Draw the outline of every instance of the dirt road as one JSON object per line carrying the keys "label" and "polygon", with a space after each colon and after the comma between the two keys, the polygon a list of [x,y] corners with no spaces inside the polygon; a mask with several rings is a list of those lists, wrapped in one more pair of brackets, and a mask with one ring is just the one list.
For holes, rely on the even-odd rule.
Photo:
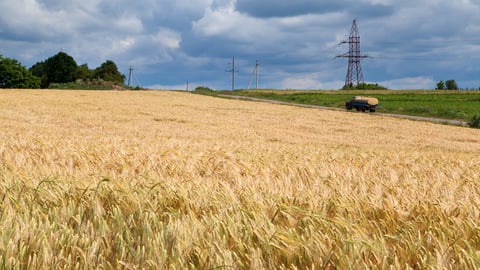
{"label": "dirt road", "polygon": [[[234,99],[245,100],[260,102],[266,102],[274,104],[288,105],[308,108],[312,108],[328,110],[345,111],[345,109],[331,107],[312,105],[302,104],[272,100],[258,98],[241,96],[227,95],[217,95],[221,97]],[[437,118],[424,117],[416,116],[405,115],[382,113],[374,113],[375,115],[379,115],[400,118],[418,121],[422,121],[429,122],[459,126],[468,126],[467,122],[458,120],[443,119]]]}

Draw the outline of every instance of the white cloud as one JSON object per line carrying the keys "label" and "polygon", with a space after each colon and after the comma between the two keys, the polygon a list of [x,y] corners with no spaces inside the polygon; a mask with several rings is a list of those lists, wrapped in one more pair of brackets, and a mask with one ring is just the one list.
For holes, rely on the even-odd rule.
{"label": "white cloud", "polygon": [[205,11],[204,16],[200,20],[193,22],[193,30],[200,34],[208,36],[214,36],[229,33],[236,28],[238,24],[242,19],[242,15],[235,11],[233,1],[226,4],[215,9],[212,9],[212,7],[208,7]]}
{"label": "white cloud", "polygon": [[386,87],[390,89],[397,90],[412,89],[416,90],[421,89],[432,89],[435,87],[436,83],[432,77],[404,77],[406,78],[401,78],[383,81],[378,83],[381,85]]}
{"label": "white cloud", "polygon": [[181,38],[181,37],[180,33],[174,31],[166,28],[161,28],[153,37],[153,38],[157,43],[166,48],[171,49],[176,49],[180,48]]}
{"label": "white cloud", "polygon": [[294,76],[283,79],[277,87],[280,89],[291,89],[300,90],[304,89],[309,90],[337,90],[342,88],[344,84],[344,81],[337,80],[331,81],[325,81],[321,80],[317,74],[306,74],[308,75]]}
{"label": "white cloud", "polygon": [[113,41],[112,47],[112,51],[117,53],[121,53],[131,48],[135,45],[135,39],[131,37],[127,37],[118,41]]}
{"label": "white cloud", "polygon": [[[187,83],[183,84],[169,85],[158,84],[143,86],[141,86],[148,89],[157,90],[183,90],[187,91]],[[190,91],[194,90],[197,86],[188,84],[188,91]]]}
{"label": "white cloud", "polygon": [[143,31],[143,26],[142,21],[138,18],[132,16],[132,15],[125,14],[119,18],[109,18],[105,20],[108,23],[110,20],[112,24],[119,32],[138,33],[142,33]]}
{"label": "white cloud", "polygon": [[38,0],[5,0],[0,2],[0,10],[2,10],[2,15],[0,18],[0,25],[7,25],[7,28],[10,33],[28,40],[31,35],[40,39],[46,39],[71,36],[80,31],[85,27],[89,28],[93,25],[101,25],[97,11],[95,9],[96,6],[93,1],[82,1],[68,2],[54,8],[50,9],[48,4]]}
{"label": "white cloud", "polygon": [[[269,50],[273,47],[282,46],[285,42],[285,32],[286,28],[292,29],[305,26],[308,22],[307,18],[267,18],[265,19],[252,17],[239,12],[235,8],[234,1],[225,1],[227,2],[215,8],[211,7],[207,8],[202,18],[193,22],[193,31],[200,36],[213,38],[218,37],[247,44],[251,44],[256,49],[263,46],[270,46]],[[289,34],[295,34],[296,30],[294,30]]]}
{"label": "white cloud", "polygon": [[283,89],[318,89],[319,84],[320,84],[315,78],[308,76],[304,76],[300,77],[291,77],[283,79],[281,84]]}

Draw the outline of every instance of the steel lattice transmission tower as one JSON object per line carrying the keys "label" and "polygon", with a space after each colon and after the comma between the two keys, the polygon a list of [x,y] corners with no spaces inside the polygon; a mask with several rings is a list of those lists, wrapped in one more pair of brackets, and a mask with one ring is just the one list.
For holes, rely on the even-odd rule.
{"label": "steel lattice transmission tower", "polygon": [[361,59],[369,56],[360,54],[360,36],[356,22],[356,18],[353,21],[348,40],[344,40],[339,44],[349,44],[349,52],[335,56],[338,58],[348,58],[348,68],[346,77],[345,86],[352,87],[356,81],[356,85],[364,83],[363,75],[361,65]]}

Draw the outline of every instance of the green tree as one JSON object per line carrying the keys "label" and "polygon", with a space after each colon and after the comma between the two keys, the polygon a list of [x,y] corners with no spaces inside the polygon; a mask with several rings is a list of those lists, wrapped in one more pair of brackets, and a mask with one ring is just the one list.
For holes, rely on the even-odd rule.
{"label": "green tree", "polygon": [[0,88],[40,88],[40,79],[36,77],[16,60],[8,58],[4,58],[0,54]]}
{"label": "green tree", "polygon": [[38,62],[32,66],[29,70],[33,75],[39,78],[40,78],[40,85],[43,89],[44,88],[48,87],[48,79],[47,74],[45,70],[45,62]]}
{"label": "green tree", "polygon": [[94,77],[94,71],[89,69],[87,63],[80,65],[77,70],[77,71],[76,79],[86,80],[93,79]]}
{"label": "green tree", "polygon": [[46,88],[52,83],[63,83],[72,82],[76,80],[78,66],[74,59],[69,55],[63,52],[59,52],[59,53],[49,58],[43,62],[37,63],[30,68],[30,71],[36,76],[42,78],[41,87]]}
{"label": "green tree", "polygon": [[442,80],[438,82],[437,85],[436,89],[439,90],[444,90],[445,88],[445,84],[443,80]]}
{"label": "green tree", "polygon": [[448,80],[445,82],[446,88],[446,89],[451,90],[457,90],[459,89],[455,80]]}
{"label": "green tree", "polygon": [[105,81],[115,82],[123,84],[125,80],[125,76],[119,72],[117,66],[113,61],[109,60],[108,60],[102,64],[101,65],[101,66],[96,69],[95,68],[94,76],[95,78],[99,78],[104,80]]}

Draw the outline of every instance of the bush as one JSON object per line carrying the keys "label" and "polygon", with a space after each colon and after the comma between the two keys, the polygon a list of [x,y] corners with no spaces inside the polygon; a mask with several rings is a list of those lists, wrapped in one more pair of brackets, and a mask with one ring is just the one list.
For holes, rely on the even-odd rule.
{"label": "bush", "polygon": [[198,87],[197,86],[193,92],[194,93],[208,95],[215,95],[217,94],[216,91],[213,90],[207,87],[201,86]]}
{"label": "bush", "polygon": [[346,85],[341,89],[344,90],[387,90],[388,88],[382,86],[377,84],[364,83],[360,83],[359,85],[353,86]]}
{"label": "bush", "polygon": [[214,91],[208,87],[200,86],[199,86],[195,88],[195,91]]}
{"label": "bush", "polygon": [[468,127],[475,128],[480,128],[480,116],[476,114],[470,119],[470,120],[467,124],[470,126]]}

